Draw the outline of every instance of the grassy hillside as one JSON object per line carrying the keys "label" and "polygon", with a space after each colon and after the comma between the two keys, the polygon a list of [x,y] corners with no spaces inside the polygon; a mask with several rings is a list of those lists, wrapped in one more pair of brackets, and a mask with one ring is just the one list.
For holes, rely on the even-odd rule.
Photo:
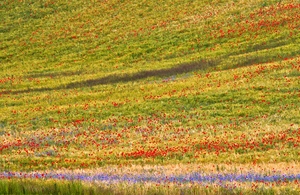
{"label": "grassy hillside", "polygon": [[299,13],[299,1],[281,1],[281,5],[276,1],[185,1],[178,1],[151,2],[135,1],[92,1],[88,2],[76,1],[20,1],[1,1],[2,12],[1,17],[3,21],[1,25],[1,79],[7,79],[13,77],[15,81],[13,85],[3,85],[3,90],[16,90],[38,88],[62,88],[69,83],[78,82],[114,74],[130,74],[140,71],[174,67],[176,65],[187,62],[195,62],[203,60],[217,61],[220,68],[229,68],[256,63],[267,62],[294,56],[299,52]]}
{"label": "grassy hillside", "polygon": [[186,0],[156,1],[121,0],[117,1],[66,1],[1,1],[0,48],[0,170],[23,170],[93,168],[111,164],[124,165],[141,164],[204,163],[258,163],[299,162],[300,80],[300,1],[267,1],[263,0],[233,1],[216,0],[212,1],[190,1]]}

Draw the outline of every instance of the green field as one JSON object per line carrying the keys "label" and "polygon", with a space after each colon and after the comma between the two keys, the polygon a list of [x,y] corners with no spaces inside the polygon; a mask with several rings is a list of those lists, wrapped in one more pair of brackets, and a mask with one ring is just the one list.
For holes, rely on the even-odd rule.
{"label": "green field", "polygon": [[[160,166],[174,166],[181,164],[188,167],[192,164],[202,166],[214,164],[220,173],[226,170],[220,167],[232,166],[232,173],[237,166],[265,167],[263,174],[271,173],[270,165],[285,164],[293,174],[300,174],[300,32],[300,0],[294,0],[231,0],[196,1],[186,0],[147,1],[127,0],[98,1],[34,0],[5,0],[0,3],[0,183],[8,190],[10,185],[23,186],[18,179],[15,184],[9,184],[4,172],[15,172],[105,169],[111,167]],[[212,185],[206,189],[201,187],[195,191],[180,191],[178,186],[155,191],[151,188],[137,193],[151,194],[185,193],[189,194],[206,193],[224,194],[229,193],[257,193],[251,186],[234,190]],[[101,185],[75,183],[74,191],[65,193],[101,193],[132,193],[138,186],[131,186],[132,191],[121,191],[127,185],[120,184],[102,189]],[[273,188],[257,190],[262,194],[295,193],[293,186],[300,183],[280,184]],[[55,194],[57,190],[49,180],[49,189]],[[149,184],[139,184],[145,190]],[[30,193],[43,193],[41,189]],[[0,191],[0,193],[15,193],[11,191]],[[17,194],[26,192],[18,190]],[[282,167],[281,173],[286,173]]]}

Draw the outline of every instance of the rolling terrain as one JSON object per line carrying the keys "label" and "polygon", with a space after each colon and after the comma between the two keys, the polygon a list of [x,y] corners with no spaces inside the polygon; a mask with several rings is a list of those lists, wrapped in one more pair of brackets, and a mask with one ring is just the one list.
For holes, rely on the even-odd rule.
{"label": "rolling terrain", "polygon": [[[5,0],[0,3],[1,8],[0,17],[0,184],[7,190],[0,193],[11,193],[12,186],[28,186],[15,193],[22,193],[28,190],[34,193],[43,193],[43,188],[35,192],[31,186],[44,180],[61,179],[57,186],[64,185],[66,178],[87,181],[86,176],[94,178],[92,186],[89,182],[71,184],[74,190],[68,193],[111,193],[130,194],[141,187],[139,194],[171,193],[180,194],[213,193],[217,194],[240,193],[299,193],[300,167],[300,46],[300,1],[236,0],[192,1],[186,0],[146,1],[128,0],[96,1],[48,1],[11,1]],[[9,183],[8,178],[23,178],[25,174],[34,181]],[[201,174],[217,179],[204,179]],[[47,181],[48,191],[54,187]],[[227,185],[229,181],[241,184]],[[61,187],[61,191],[69,189]],[[238,179],[244,177],[253,179]],[[94,186],[104,187],[99,189]]]}

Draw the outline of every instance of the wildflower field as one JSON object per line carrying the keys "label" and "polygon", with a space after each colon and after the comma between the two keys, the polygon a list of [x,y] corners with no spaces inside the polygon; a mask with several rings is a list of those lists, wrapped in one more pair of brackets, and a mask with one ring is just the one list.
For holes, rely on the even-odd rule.
{"label": "wildflower field", "polygon": [[0,188],[0,194],[300,194],[300,0],[205,0],[201,1],[183,0],[148,1],[130,0],[75,0],[2,0],[0,4]]}

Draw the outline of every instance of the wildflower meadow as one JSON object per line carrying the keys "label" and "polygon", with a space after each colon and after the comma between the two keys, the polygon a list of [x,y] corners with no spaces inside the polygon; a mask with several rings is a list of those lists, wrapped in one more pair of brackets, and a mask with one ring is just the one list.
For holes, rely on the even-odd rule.
{"label": "wildflower meadow", "polygon": [[300,194],[300,0],[205,0],[201,1],[183,0],[148,1],[128,0],[38,0],[2,0],[0,4],[0,185],[0,194],[216,194]]}

